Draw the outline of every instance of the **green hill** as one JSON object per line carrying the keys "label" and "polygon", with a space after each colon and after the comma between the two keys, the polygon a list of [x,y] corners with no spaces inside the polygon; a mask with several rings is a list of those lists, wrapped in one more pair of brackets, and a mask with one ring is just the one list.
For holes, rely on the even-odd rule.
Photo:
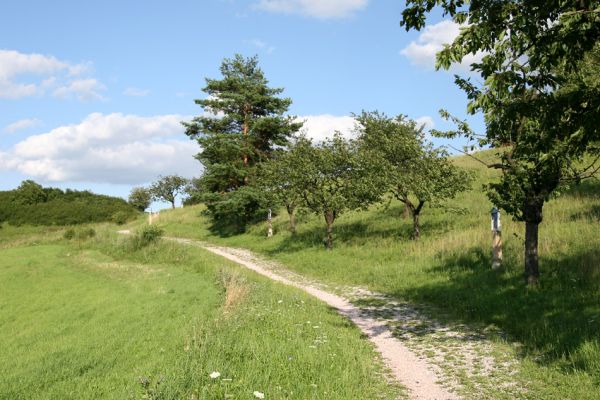
{"label": "green hill", "polygon": [[124,200],[120,198],[96,194],[88,191],[64,190],[53,188],[44,188],[32,181],[24,181],[19,188],[9,191],[0,191],[0,222],[4,221],[14,225],[71,225],[87,223],[111,221],[116,218],[125,221],[138,215],[137,211]]}
{"label": "green hill", "polygon": [[[491,271],[490,203],[481,187],[497,174],[469,157],[456,157],[455,163],[475,172],[476,179],[472,190],[461,194],[442,208],[426,208],[422,214],[422,239],[418,242],[410,240],[411,221],[402,217],[404,207],[395,201],[343,216],[335,224],[335,248],[331,253],[324,249],[325,226],[322,218],[305,214],[299,216],[297,235],[287,232],[287,216],[283,209],[274,219],[275,236],[266,238],[266,223],[252,226],[243,234],[231,237],[211,236],[208,220],[202,215],[203,206],[194,206],[162,213],[159,223],[169,235],[192,237],[228,245],[248,248],[280,261],[297,272],[334,284],[360,285],[405,300],[432,305],[443,318],[500,330],[508,341],[518,343],[522,351],[522,358],[532,380],[540,379],[549,385],[539,390],[547,399],[569,390],[577,398],[594,398],[600,379],[600,189],[599,181],[589,181],[565,191],[545,206],[544,221],[540,226],[540,255],[541,283],[538,288],[527,288],[523,278],[523,252],[524,226],[504,214],[502,218],[504,247],[504,262],[501,270]],[[477,157],[491,159],[493,152],[482,152]]]}

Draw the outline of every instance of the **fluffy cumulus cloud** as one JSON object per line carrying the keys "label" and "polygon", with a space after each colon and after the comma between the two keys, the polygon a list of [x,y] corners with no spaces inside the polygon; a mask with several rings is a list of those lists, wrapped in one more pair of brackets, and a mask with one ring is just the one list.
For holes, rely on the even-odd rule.
{"label": "fluffy cumulus cloud", "polygon": [[352,15],[356,12],[366,7],[368,0],[274,0],[261,0],[255,5],[260,9],[271,12],[290,14],[298,14],[323,19],[342,18],[346,18]]}
{"label": "fluffy cumulus cloud", "polygon": [[[425,29],[419,36],[416,41],[412,41],[408,46],[402,49],[400,53],[408,58],[412,64],[419,66],[430,68],[435,68],[436,54],[443,49],[444,45],[453,42],[460,32],[460,25],[450,20],[445,20],[436,24],[428,26]],[[453,68],[459,68],[464,70],[468,70],[471,63],[476,62],[481,60],[482,52],[474,55],[470,54],[464,57],[462,62]]]}
{"label": "fluffy cumulus cloud", "polygon": [[37,54],[26,54],[13,50],[0,49],[0,98],[15,99],[31,96],[40,96],[49,93],[56,97],[65,98],[74,98],[84,101],[103,98],[100,93],[106,89],[104,85],[95,79],[88,76],[91,69],[88,63],[75,64],[60,60],[52,56]]}
{"label": "fluffy cumulus cloud", "polygon": [[29,137],[18,143],[6,152],[0,152],[0,170],[15,170],[25,175],[42,181],[69,182],[85,182],[119,184],[141,184],[154,180],[157,176],[176,173],[189,177],[199,175],[200,165],[193,157],[199,150],[198,144],[184,137],[180,121],[187,118],[179,115],[166,115],[147,117],[133,115],[93,113],[77,124],[58,127],[46,133]]}
{"label": "fluffy cumulus cloud", "polygon": [[23,130],[38,126],[42,122],[34,117],[30,119],[22,119],[14,122],[6,126],[3,131],[10,134]]}
{"label": "fluffy cumulus cloud", "polygon": [[303,121],[304,123],[301,132],[305,133],[308,137],[316,141],[321,141],[327,138],[333,137],[335,131],[339,131],[346,138],[354,137],[355,135],[354,129],[355,125],[355,119],[349,116],[335,116],[327,114],[322,115],[313,115],[298,117],[298,121]]}

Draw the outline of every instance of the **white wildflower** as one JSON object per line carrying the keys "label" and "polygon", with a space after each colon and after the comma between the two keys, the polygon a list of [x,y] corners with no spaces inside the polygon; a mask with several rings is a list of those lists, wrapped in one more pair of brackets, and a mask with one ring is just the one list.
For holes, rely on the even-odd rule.
{"label": "white wildflower", "polygon": [[216,371],[213,371],[209,376],[211,377],[209,378],[215,379],[221,376],[220,372]]}
{"label": "white wildflower", "polygon": [[262,399],[266,398],[265,397],[264,393],[258,391],[254,391],[253,394],[256,398]]}

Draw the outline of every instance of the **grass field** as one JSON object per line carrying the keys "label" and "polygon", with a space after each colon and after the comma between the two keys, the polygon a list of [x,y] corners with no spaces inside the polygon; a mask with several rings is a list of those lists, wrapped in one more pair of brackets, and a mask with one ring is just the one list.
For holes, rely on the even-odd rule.
{"label": "grass field", "polygon": [[0,399],[125,399],[129,398],[194,399],[255,398],[254,391],[263,393],[265,398],[338,399],[363,398],[395,398],[402,389],[388,384],[383,369],[368,342],[361,338],[359,331],[327,307],[298,291],[272,283],[202,250],[169,243],[159,243],[131,252],[127,238],[116,237],[111,226],[97,226],[97,235],[91,239],[63,240],[60,230],[45,228],[26,228],[16,231],[9,227],[1,230],[0,267]]}
{"label": "grass field", "polygon": [[[287,233],[287,217],[283,211],[274,219],[275,237],[266,239],[266,224],[251,225],[245,234],[228,237],[213,234],[200,206],[166,212],[161,215],[159,224],[171,235],[197,238],[228,245],[248,248],[278,260],[297,272],[331,283],[362,285],[404,300],[433,305],[444,319],[485,327],[496,327],[506,334],[507,340],[522,343],[521,357],[527,377],[532,383],[531,398],[600,398],[600,227],[600,182],[591,181],[570,189],[546,205],[540,231],[541,286],[528,290],[522,277],[524,226],[503,215],[504,265],[500,271],[491,271],[490,204],[481,188],[495,173],[483,168],[474,160],[462,157],[455,162],[475,172],[476,178],[472,191],[461,194],[444,208],[426,208],[422,214],[422,241],[410,241],[411,221],[402,219],[402,206],[393,201],[387,207],[374,205],[370,211],[350,213],[336,221],[334,250],[330,253],[324,249],[325,226],[321,216],[300,215],[297,235]],[[492,157],[488,152],[481,157]]]}

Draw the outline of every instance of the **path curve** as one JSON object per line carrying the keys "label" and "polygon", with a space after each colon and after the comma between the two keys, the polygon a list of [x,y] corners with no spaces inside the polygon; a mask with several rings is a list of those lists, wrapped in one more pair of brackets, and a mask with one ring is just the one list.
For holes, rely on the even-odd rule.
{"label": "path curve", "polygon": [[460,400],[459,396],[449,391],[438,383],[444,378],[433,366],[423,359],[418,357],[397,339],[393,337],[392,331],[388,326],[386,322],[364,315],[359,308],[350,303],[347,299],[310,285],[293,281],[268,269],[263,262],[263,266],[257,257],[244,257],[239,250],[214,245],[190,239],[169,237],[165,239],[188,245],[198,246],[256,272],[275,281],[298,288],[323,301],[353,322],[368,338],[375,346],[377,350],[381,355],[386,365],[392,372],[394,377],[409,390],[411,399],[424,400]]}

